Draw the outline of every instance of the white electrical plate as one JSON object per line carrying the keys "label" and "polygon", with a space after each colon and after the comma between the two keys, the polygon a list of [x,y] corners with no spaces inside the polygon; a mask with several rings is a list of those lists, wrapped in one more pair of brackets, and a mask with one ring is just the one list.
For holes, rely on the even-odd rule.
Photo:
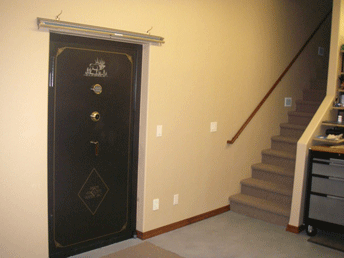
{"label": "white electrical plate", "polygon": [[159,209],[159,199],[153,199],[153,209],[154,211]]}
{"label": "white electrical plate", "polygon": [[161,137],[162,135],[162,125],[157,125],[157,130],[156,135],[157,137]]}
{"label": "white electrical plate", "polygon": [[216,132],[217,130],[217,122],[211,122],[210,127],[210,132]]}
{"label": "white electrical plate", "polygon": [[290,97],[286,97],[284,101],[284,107],[291,107],[292,105],[292,98]]}
{"label": "white electrical plate", "polygon": [[320,56],[324,56],[324,48],[322,47],[318,47],[318,55]]}
{"label": "white electrical plate", "polygon": [[179,201],[179,194],[175,194],[173,200],[173,205],[177,205]]}

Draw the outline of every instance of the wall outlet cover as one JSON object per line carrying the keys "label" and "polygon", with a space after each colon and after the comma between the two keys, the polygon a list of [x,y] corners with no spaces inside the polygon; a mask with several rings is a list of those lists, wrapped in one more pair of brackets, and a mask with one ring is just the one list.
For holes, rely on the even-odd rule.
{"label": "wall outlet cover", "polygon": [[153,209],[154,211],[159,209],[159,199],[153,199]]}
{"label": "wall outlet cover", "polygon": [[179,201],[179,194],[175,194],[173,200],[173,205],[177,205]]}
{"label": "wall outlet cover", "polygon": [[162,125],[157,125],[157,130],[156,135],[157,137],[161,137],[162,135]]}

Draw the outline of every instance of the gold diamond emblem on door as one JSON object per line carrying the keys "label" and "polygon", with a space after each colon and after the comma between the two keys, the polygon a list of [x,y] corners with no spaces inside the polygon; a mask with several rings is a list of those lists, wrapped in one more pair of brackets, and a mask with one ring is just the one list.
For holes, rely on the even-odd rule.
{"label": "gold diamond emblem on door", "polygon": [[80,190],[78,194],[79,197],[86,206],[89,211],[94,215],[97,211],[103,201],[109,190],[108,186],[106,184],[99,174],[95,168],[93,168],[91,172]]}

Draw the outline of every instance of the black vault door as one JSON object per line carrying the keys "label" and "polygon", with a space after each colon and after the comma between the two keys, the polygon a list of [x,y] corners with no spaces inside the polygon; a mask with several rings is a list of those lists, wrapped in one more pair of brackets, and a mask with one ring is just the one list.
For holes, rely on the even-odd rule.
{"label": "black vault door", "polygon": [[132,237],[135,228],[136,210],[137,145],[138,99],[138,70],[141,60],[141,48],[136,45],[124,44],[116,45],[111,42],[51,34],[51,71],[49,101],[49,193],[50,252],[51,256],[62,256],[83,251]]}

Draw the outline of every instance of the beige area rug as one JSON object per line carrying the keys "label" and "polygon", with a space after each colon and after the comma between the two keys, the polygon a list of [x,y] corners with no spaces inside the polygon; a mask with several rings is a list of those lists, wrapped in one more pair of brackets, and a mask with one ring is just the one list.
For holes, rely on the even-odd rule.
{"label": "beige area rug", "polygon": [[183,257],[159,247],[149,242],[146,242],[130,247],[109,255],[101,257],[104,258],[183,258]]}

